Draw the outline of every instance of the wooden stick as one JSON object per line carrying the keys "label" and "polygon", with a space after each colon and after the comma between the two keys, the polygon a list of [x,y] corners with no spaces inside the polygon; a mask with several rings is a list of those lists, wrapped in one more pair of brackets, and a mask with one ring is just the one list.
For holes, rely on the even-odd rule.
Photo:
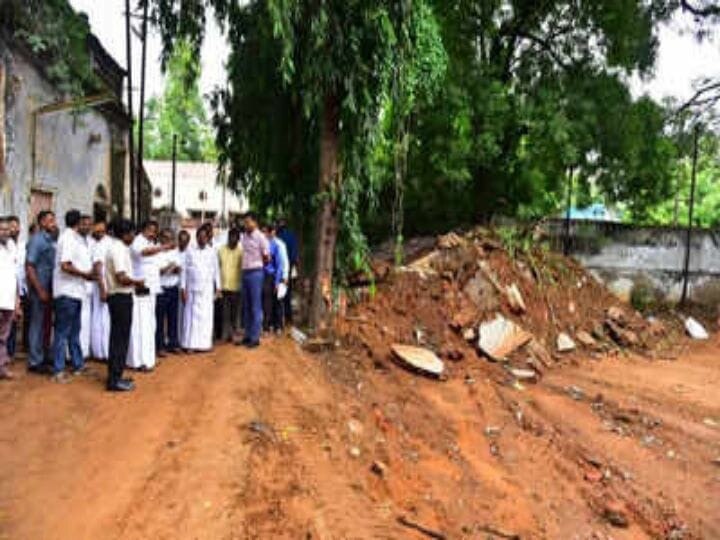
{"label": "wooden stick", "polygon": [[408,528],[412,529],[425,535],[426,536],[435,540],[447,540],[447,537],[443,534],[439,532],[435,531],[413,522],[409,520],[403,516],[397,517],[397,522],[402,525]]}

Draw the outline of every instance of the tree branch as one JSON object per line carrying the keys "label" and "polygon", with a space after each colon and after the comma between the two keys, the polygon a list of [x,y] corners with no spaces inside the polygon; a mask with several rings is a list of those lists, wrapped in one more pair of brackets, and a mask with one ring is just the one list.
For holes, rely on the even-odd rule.
{"label": "tree branch", "polygon": [[698,6],[694,6],[690,4],[687,0],[681,0],[680,4],[682,9],[692,14],[697,17],[716,17],[720,16],[720,5],[715,3],[711,3],[708,5]]}
{"label": "tree branch", "polygon": [[709,93],[715,91],[720,91],[720,80],[713,82],[705,85],[698,89],[693,96],[677,109],[676,113],[679,114],[690,108],[710,102],[716,101],[720,99],[720,95],[714,98],[708,98],[704,96]]}

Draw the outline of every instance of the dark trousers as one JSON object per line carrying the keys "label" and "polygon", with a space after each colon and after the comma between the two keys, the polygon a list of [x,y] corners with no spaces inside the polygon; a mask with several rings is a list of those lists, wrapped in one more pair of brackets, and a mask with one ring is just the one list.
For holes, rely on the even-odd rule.
{"label": "dark trousers", "polygon": [[263,269],[243,270],[242,279],[243,321],[245,332],[245,339],[255,342],[259,341],[262,328],[263,317],[262,294],[264,275]]}
{"label": "dark trousers", "polygon": [[47,350],[46,343],[46,331],[47,305],[41,301],[32,288],[28,294],[28,309],[25,315],[28,321],[28,339],[27,343],[28,355],[28,367],[36,368],[42,365],[45,361],[45,354]]}
{"label": "dark trousers", "polygon": [[53,373],[59,373],[65,370],[66,351],[69,351],[72,367],[77,370],[84,366],[84,359],[80,343],[80,337],[82,302],[81,300],[62,295],[54,300],[55,318],[53,348]]}
{"label": "dark trousers", "polygon": [[264,330],[281,330],[283,327],[283,301],[278,299],[275,284],[274,276],[270,276],[266,274],[264,279],[263,288],[263,310],[265,315],[264,326]]}
{"label": "dark trousers", "polygon": [[159,294],[156,299],[156,350],[159,352],[165,350],[175,350],[180,348],[178,334],[179,286],[173,287],[163,287],[162,293]]}
{"label": "dark trousers", "polygon": [[[216,338],[221,340],[229,337],[233,337],[239,331],[239,320],[241,301],[241,297],[240,292],[223,290],[221,298],[217,301],[219,304],[219,316],[216,322]],[[228,337],[226,331],[226,329],[226,319],[229,323],[230,333]]]}
{"label": "dark trousers", "polygon": [[288,280],[286,296],[282,299],[283,307],[283,313],[284,319],[287,323],[292,324],[293,320],[292,303],[292,295],[294,286],[293,279],[289,278]]}
{"label": "dark trousers", "polygon": [[18,331],[22,331],[22,341],[25,348],[27,351],[28,341],[28,299],[26,295],[22,295],[20,300],[23,312],[23,316],[21,321],[13,321],[10,331],[10,334],[7,341],[7,352],[10,357],[14,357],[17,351]]}
{"label": "dark trousers", "polygon": [[127,357],[132,321],[133,299],[131,294],[113,294],[108,297],[108,303],[111,327],[109,345],[108,372],[108,387],[114,386],[122,377],[123,372]]}
{"label": "dark trousers", "polygon": [[10,333],[14,315],[14,310],[0,310],[0,370],[4,369],[10,362],[11,358],[7,351],[7,342]]}

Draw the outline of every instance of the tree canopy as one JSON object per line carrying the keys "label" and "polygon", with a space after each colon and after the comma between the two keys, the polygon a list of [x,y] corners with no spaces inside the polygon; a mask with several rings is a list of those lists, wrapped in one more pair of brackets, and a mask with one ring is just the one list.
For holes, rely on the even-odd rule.
{"label": "tree canopy", "polygon": [[198,59],[193,56],[192,48],[185,42],[180,41],[174,48],[172,56],[168,60],[164,92],[161,97],[154,96],[147,101],[146,108],[145,131],[145,156],[151,159],[171,159],[173,150],[173,136],[177,136],[177,159],[181,161],[215,161],[217,154],[214,143],[214,136],[208,122],[207,116],[198,85],[199,65]]}

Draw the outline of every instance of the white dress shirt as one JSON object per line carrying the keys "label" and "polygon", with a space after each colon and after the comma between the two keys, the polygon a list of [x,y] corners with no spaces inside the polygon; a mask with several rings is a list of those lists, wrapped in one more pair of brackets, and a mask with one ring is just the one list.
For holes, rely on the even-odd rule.
{"label": "white dress shirt", "polygon": [[[53,277],[53,295],[55,299],[63,296],[83,301],[86,296],[86,280],[80,277],[64,272],[61,268],[62,264],[66,262],[71,262],[78,270],[83,270],[82,266],[87,264],[90,259],[88,247],[84,239],[75,231],[71,229],[67,229],[61,234],[57,245],[55,269]],[[83,271],[88,271],[88,268]]]}

